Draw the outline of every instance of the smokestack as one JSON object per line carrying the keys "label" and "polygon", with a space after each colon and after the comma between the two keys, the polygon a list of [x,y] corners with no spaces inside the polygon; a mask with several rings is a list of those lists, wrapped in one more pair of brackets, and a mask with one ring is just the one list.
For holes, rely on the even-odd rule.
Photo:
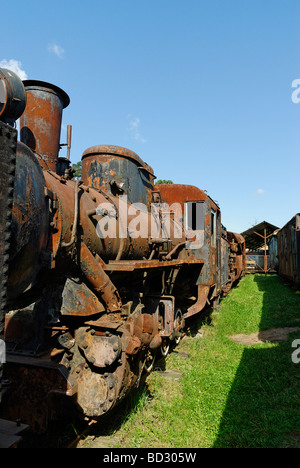
{"label": "smokestack", "polygon": [[20,139],[25,144],[36,154],[43,169],[57,172],[57,163],[60,145],[60,140],[62,116],[62,110],[69,105],[70,101],[69,97],[63,90],[52,84],[40,81],[27,80],[23,82],[27,96],[27,104],[24,112],[20,119]]}

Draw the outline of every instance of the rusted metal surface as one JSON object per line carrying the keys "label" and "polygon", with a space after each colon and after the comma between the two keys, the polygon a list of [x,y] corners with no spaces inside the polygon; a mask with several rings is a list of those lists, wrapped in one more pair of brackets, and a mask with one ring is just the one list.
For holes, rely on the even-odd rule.
{"label": "rusted metal surface", "polygon": [[105,311],[105,307],[99,300],[95,294],[85,285],[85,283],[78,279],[71,278],[67,278],[62,294],[62,298],[61,313],[64,316],[76,316],[87,317],[98,314]]}
{"label": "rusted metal surface", "polygon": [[221,287],[223,291],[226,291],[228,287],[228,283],[230,282],[230,269],[229,265],[230,251],[228,239],[228,234],[226,229],[222,224],[221,246],[221,253],[220,251],[221,257],[221,265],[220,269],[221,277]]}
{"label": "rusted metal surface", "polygon": [[23,143],[18,143],[17,147],[16,162],[16,174],[14,180],[14,192],[11,231],[13,249],[11,250],[9,277],[8,284],[8,296],[9,300],[13,300],[25,291],[29,285],[34,282],[42,266],[41,257],[43,251],[46,247],[48,239],[48,227],[49,219],[48,208],[44,192],[45,182],[43,173],[37,160],[31,151]]}
{"label": "rusted metal surface", "polygon": [[37,156],[42,166],[46,170],[50,169],[55,172],[57,171],[57,160],[59,151],[62,114],[63,108],[67,107],[69,103],[69,98],[65,92],[59,88],[49,83],[38,81],[28,80],[23,82],[27,93],[27,103],[25,111],[20,119],[21,141],[27,145]]}
{"label": "rusted metal surface", "polygon": [[285,226],[278,231],[277,238],[278,271],[280,275],[288,279],[298,287],[300,286],[300,214],[296,214]]}
{"label": "rusted metal surface", "polygon": [[15,73],[10,70],[4,69],[0,69],[0,120],[11,125],[21,116],[24,111],[26,104],[26,95],[25,90],[23,84]]}
{"label": "rusted metal surface", "polygon": [[[76,186],[76,182],[72,180],[66,180],[51,172],[44,172],[47,188],[57,198],[57,209],[53,216],[53,225],[51,237],[55,253],[59,253],[62,246],[72,245],[72,235],[74,241],[74,228],[81,232],[84,242],[94,254],[98,254],[105,263],[111,260],[133,259],[140,260],[149,258],[152,250],[156,250],[157,254],[163,253],[168,254],[185,240],[181,227],[174,219],[170,219],[169,238],[165,239],[165,244],[161,239],[153,239],[151,230],[156,221],[152,211],[140,210],[132,207],[128,200],[88,187],[83,184]],[[101,223],[105,224],[105,220],[111,222],[114,227],[108,235],[103,231],[102,238]],[[136,227],[143,230],[143,236],[139,236],[139,232],[135,231]],[[76,202],[77,206],[78,216],[76,216]],[[134,222],[138,217],[139,223]],[[159,218],[159,223],[163,223]]]}
{"label": "rusted metal surface", "polygon": [[0,403],[1,401],[1,390],[2,368],[4,357],[4,348],[3,344],[4,334],[4,325],[5,315],[7,311],[7,287],[8,275],[9,255],[11,235],[11,227],[12,213],[13,197],[16,157],[17,135],[16,130],[0,122],[0,191],[1,195],[0,200],[0,336],[1,344],[0,375]]}
{"label": "rusted metal surface", "polygon": [[[156,189],[160,194],[161,200],[166,202],[174,209],[175,217],[178,221],[184,223],[186,229],[192,231],[191,238],[196,235],[197,239],[191,243],[190,248],[183,249],[179,254],[179,258],[187,258],[189,262],[195,259],[202,259],[203,265],[196,270],[197,278],[195,282],[198,287],[196,290],[196,303],[191,307],[186,316],[190,316],[201,311],[204,307],[212,298],[212,294],[217,294],[213,291],[220,293],[222,287],[221,282],[221,238],[222,230],[220,210],[218,206],[205,192],[194,186],[173,184],[167,185],[156,185]],[[188,209],[191,204],[191,210]]]}
{"label": "rusted metal surface", "polygon": [[240,234],[228,231],[227,234],[229,246],[230,254],[230,271],[232,278],[232,284],[241,278],[245,274],[246,268],[246,245],[244,237]]}
{"label": "rusted metal surface", "polygon": [[29,357],[18,357],[8,356],[8,361],[5,370],[4,377],[6,382],[9,382],[9,387],[3,398],[3,404],[1,408],[1,416],[6,419],[13,421],[20,419],[24,422],[29,425],[31,431],[41,433],[46,431],[51,416],[50,407],[51,409],[50,401],[56,394],[60,393],[65,394],[67,387],[67,376],[63,366],[58,365],[53,362],[40,359],[33,359]]}
{"label": "rusted metal surface", "polygon": [[133,152],[123,147],[98,145],[85,150],[82,160],[82,180],[74,180],[69,163],[70,133],[68,139],[68,155],[65,161],[58,157],[62,110],[69,104],[69,98],[61,89],[47,83],[26,81],[27,106],[21,121],[21,136],[23,143],[18,144],[12,221],[9,226],[13,234],[12,256],[9,265],[9,287],[10,309],[6,315],[5,336],[10,361],[5,371],[10,390],[6,395],[7,415],[12,418],[21,413],[25,422],[38,431],[44,430],[51,414],[60,398],[71,400],[77,413],[91,421],[105,414],[123,399],[152,368],[157,352],[166,356],[171,342],[178,343],[182,335],[186,318],[201,312],[208,305],[215,305],[221,295],[225,294],[243,271],[243,241],[236,234],[230,236],[222,225],[220,207],[203,190],[187,185],[154,185],[154,171]]}
{"label": "rusted metal surface", "polygon": [[114,404],[117,396],[115,388],[116,386],[116,382],[114,376],[110,374],[104,375],[93,371],[89,368],[76,369],[80,371],[77,380],[77,405],[83,410],[85,415],[93,418],[98,417],[110,410]]}
{"label": "rusted metal surface", "polygon": [[149,206],[152,201],[153,182],[155,177],[153,170],[149,165],[142,161],[138,155],[129,149],[117,146],[105,145],[98,145],[87,149],[83,154],[82,159],[82,179],[85,184],[94,188],[103,190],[108,193],[126,195],[130,203],[134,203],[139,202]]}
{"label": "rusted metal surface", "polygon": [[132,272],[137,270],[141,270],[145,271],[146,270],[172,268],[184,265],[203,265],[205,260],[190,260],[182,259],[184,260],[176,259],[177,260],[162,261],[156,260],[144,261],[146,260],[138,261],[133,260],[131,261],[111,261],[104,266],[105,271],[117,271]]}
{"label": "rusted metal surface", "polygon": [[[156,190],[160,192],[161,201],[169,203],[167,204],[174,209],[175,217],[180,223],[184,223],[186,229],[192,231],[190,239],[193,239],[196,231],[199,239],[194,242],[190,251],[182,251],[180,257],[188,253],[191,260],[191,257],[204,259],[207,265],[207,269],[202,274],[201,280],[204,284],[209,283],[216,282],[217,278],[216,263],[216,252],[217,240],[221,235],[220,210],[217,204],[203,191],[194,186],[186,185],[171,184],[169,185],[156,185]],[[188,223],[187,216],[188,211],[187,204],[199,203],[199,224],[196,218],[195,227],[198,229],[192,229],[193,217],[193,211],[191,216],[192,221]],[[215,225],[212,225],[212,212],[216,213]],[[197,219],[197,210],[194,215]],[[215,232],[212,231],[215,226]]]}
{"label": "rusted metal surface", "polygon": [[81,269],[87,280],[99,296],[105,303],[108,311],[111,312],[122,311],[122,302],[118,292],[116,288],[111,281],[107,275],[104,271],[101,264],[98,262],[84,243],[82,243],[80,253],[80,263]]}
{"label": "rusted metal surface", "polygon": [[97,331],[88,327],[82,327],[76,331],[76,341],[84,353],[88,362],[97,367],[104,368],[113,364],[119,358],[122,348],[120,338],[116,335],[111,335],[107,336],[105,333]]}
{"label": "rusted metal surface", "polygon": [[197,300],[188,310],[185,314],[185,318],[187,318],[193,315],[197,314],[203,310],[209,299],[210,285],[198,285],[198,289]]}

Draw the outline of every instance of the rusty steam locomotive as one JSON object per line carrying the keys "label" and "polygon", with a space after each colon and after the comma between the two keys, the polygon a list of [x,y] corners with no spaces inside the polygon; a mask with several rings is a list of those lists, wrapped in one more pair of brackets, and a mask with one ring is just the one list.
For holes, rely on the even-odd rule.
{"label": "rusty steam locomotive", "polygon": [[[81,179],[76,178],[69,157],[71,127],[68,127],[68,157],[59,157],[62,112],[69,104],[69,96],[57,86],[41,81],[21,81],[13,72],[1,69],[0,74],[0,184],[1,192],[0,233],[1,329],[6,349],[6,361],[3,367],[1,413],[3,417],[21,420],[37,431],[45,431],[49,417],[58,401],[71,401],[78,413],[91,420],[96,420],[116,406],[152,367],[156,353],[167,354],[170,344],[180,341],[186,319],[202,311],[207,304],[215,305],[222,294],[226,294],[245,271],[245,242],[241,235],[229,232],[222,226],[219,206],[203,190],[187,185],[154,185],[154,172],[137,154],[123,147],[102,145],[89,148],[83,153]],[[20,138],[18,142],[14,122],[20,117]]]}

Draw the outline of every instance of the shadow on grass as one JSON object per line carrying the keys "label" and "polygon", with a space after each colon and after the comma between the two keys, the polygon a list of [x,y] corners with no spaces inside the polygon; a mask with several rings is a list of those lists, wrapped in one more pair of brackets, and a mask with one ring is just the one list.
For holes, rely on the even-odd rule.
{"label": "shadow on grass", "polygon": [[[253,447],[300,447],[300,400],[299,396],[300,384],[299,365],[292,363],[292,341],[300,337],[300,331],[289,335],[286,341],[253,345],[245,348],[230,391],[222,417],[214,447],[242,448]],[[260,326],[260,331],[280,327],[300,327],[300,294],[295,291],[287,285],[276,275],[269,276],[255,275],[254,280],[259,290],[263,292],[263,302]]]}

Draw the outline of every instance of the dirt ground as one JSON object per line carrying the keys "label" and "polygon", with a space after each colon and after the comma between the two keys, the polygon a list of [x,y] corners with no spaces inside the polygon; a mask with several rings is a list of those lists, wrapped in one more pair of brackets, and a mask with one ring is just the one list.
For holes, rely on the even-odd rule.
{"label": "dirt ground", "polygon": [[232,335],[231,337],[232,341],[246,345],[260,344],[261,343],[269,342],[273,343],[285,341],[287,340],[290,333],[296,332],[300,330],[300,327],[287,327],[283,328],[272,328],[264,331],[260,331],[256,333],[253,333],[249,335],[243,334]]}

